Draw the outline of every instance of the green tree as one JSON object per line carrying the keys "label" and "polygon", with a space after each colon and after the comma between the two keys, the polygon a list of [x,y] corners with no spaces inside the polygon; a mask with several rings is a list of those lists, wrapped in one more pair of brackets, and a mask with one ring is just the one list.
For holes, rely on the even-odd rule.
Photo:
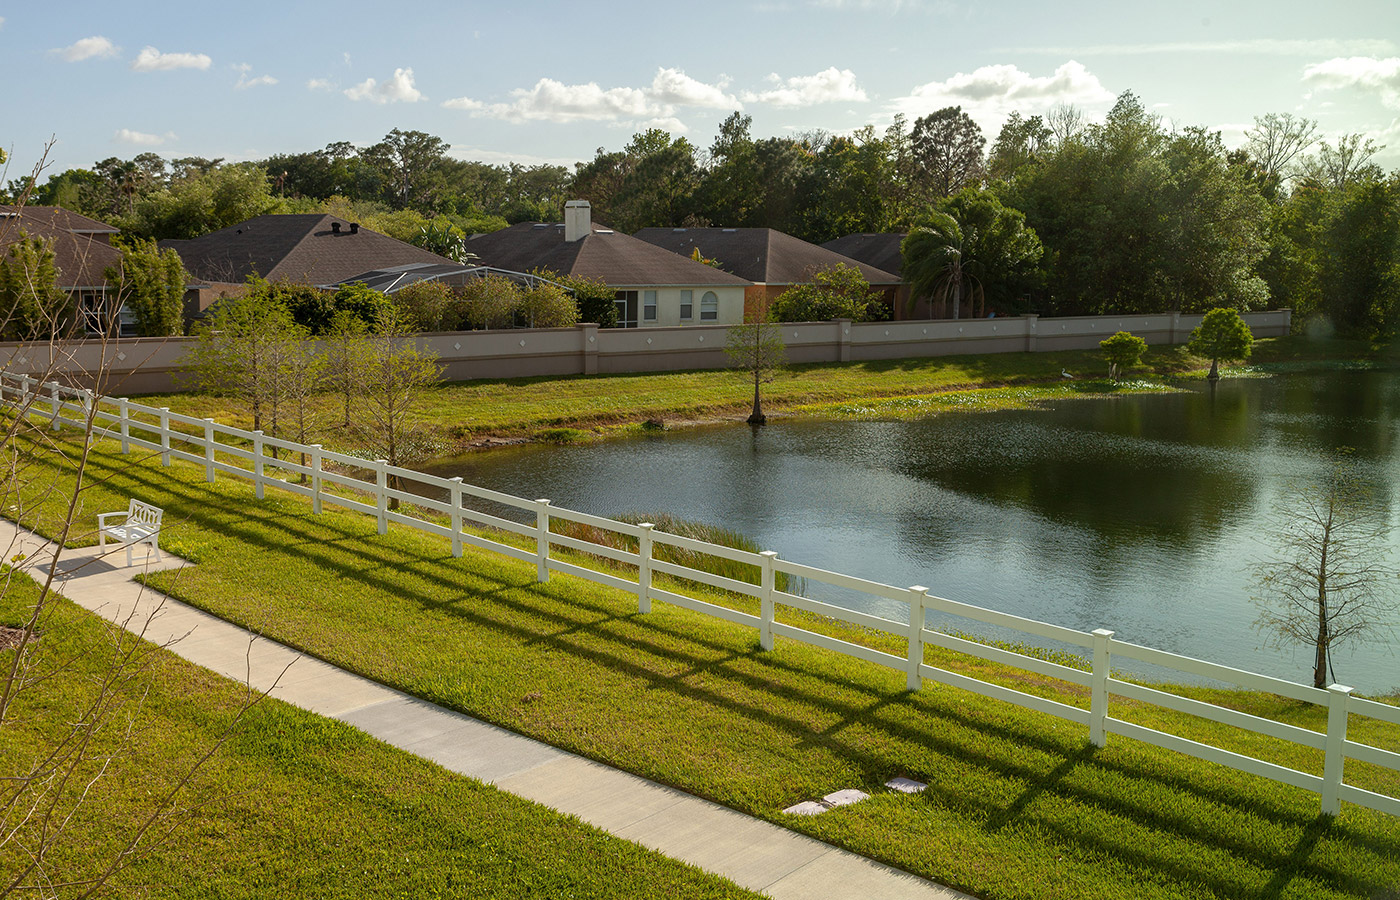
{"label": "green tree", "polygon": [[980,128],[960,106],[944,108],[916,120],[911,137],[913,155],[919,170],[919,182],[927,197],[934,198],[951,196],[966,187],[973,186],[981,179],[983,172],[983,150],[986,142]]}
{"label": "green tree", "polygon": [[512,327],[520,307],[521,291],[518,283],[505,276],[489,274],[464,285],[460,290],[463,306],[463,321],[472,329],[502,329]]}
{"label": "green tree", "polygon": [[562,275],[546,269],[534,270],[531,274],[561,284],[572,292],[578,312],[578,321],[595,323],[604,328],[617,327],[616,291],[601,280],[572,275]]}
{"label": "green tree", "polygon": [[786,351],[780,327],[767,321],[763,313],[746,315],[744,324],[731,326],[727,332],[725,350],[731,365],[744,379],[752,381],[754,392],[752,410],[746,421],[751,425],[766,425],[766,418],[761,405],[761,386],[774,380],[786,366]]}
{"label": "green tree", "polygon": [[263,428],[264,416],[280,403],[279,371],[285,352],[284,343],[299,335],[299,330],[285,306],[266,303],[255,290],[242,296],[221,299],[195,327],[196,342],[187,352],[180,364],[197,388],[230,397],[250,414],[254,430]]}
{"label": "green tree", "polygon": [[119,304],[133,312],[141,336],[166,336],[182,334],[184,330],[183,299],[188,277],[178,253],[172,249],[161,251],[154,242],[137,239],[122,248],[122,259],[118,266],[108,268],[104,274],[108,282],[117,292]]}
{"label": "green tree", "polygon": [[516,312],[523,325],[532,328],[560,328],[574,326],[578,321],[578,308],[574,299],[567,291],[555,285],[542,282],[538,282],[520,291]]}
{"label": "green tree", "polygon": [[359,282],[339,286],[331,295],[331,300],[334,310],[332,316],[344,312],[360,320],[368,332],[374,332],[382,329],[386,323],[395,321],[394,304],[386,295]]}
{"label": "green tree", "polygon": [[980,296],[980,284],[973,268],[965,265],[966,238],[960,224],[949,214],[936,212],[930,215],[928,225],[913,229],[904,239],[901,245],[903,277],[911,284],[911,296],[915,298],[926,297],[937,301],[945,311],[948,300],[952,301],[952,318],[961,318],[961,303],[965,291],[970,290]]}
{"label": "green tree", "polygon": [[378,170],[386,187],[385,198],[399,208],[413,207],[422,210],[431,209],[441,193],[443,185],[441,170],[448,143],[440,138],[420,131],[402,131],[395,128],[382,141],[366,149],[360,155],[365,162]]}
{"label": "green tree", "polygon": [[123,220],[125,230],[138,237],[157,239],[189,239],[235,224],[256,216],[276,212],[282,207],[281,201],[272,195],[266,171],[253,163],[217,167],[206,174],[194,175],[179,183],[145,194],[141,199],[132,201],[130,215]]}
{"label": "green tree", "polygon": [[405,327],[417,332],[455,331],[461,320],[460,302],[450,287],[438,280],[421,280],[405,286],[390,296],[401,321]]}
{"label": "green tree", "polygon": [[1024,118],[1017,112],[1013,111],[1004,124],[988,154],[987,173],[992,179],[1011,180],[1023,169],[1037,162],[1050,145],[1052,131],[1040,115]]}
{"label": "green tree", "polygon": [[[364,356],[364,379],[361,385],[361,404],[364,414],[358,429],[362,444],[374,455],[397,467],[412,465],[430,456],[432,447],[418,420],[422,392],[442,379],[435,356],[419,350],[415,341],[392,320],[381,331],[369,336]],[[402,489],[398,479],[391,478],[389,485],[392,489]],[[400,504],[396,498],[390,498],[389,509],[397,509]]]}
{"label": "green tree", "polygon": [[351,410],[367,378],[370,347],[368,330],[363,320],[347,311],[340,311],[334,317],[323,339],[325,361],[324,384],[340,398],[343,408],[342,427],[349,428],[352,421]]}
{"label": "green tree", "polygon": [[1200,326],[1194,329],[1187,347],[1190,352],[1198,356],[1211,359],[1211,367],[1208,377],[1212,382],[1219,379],[1218,366],[1219,360],[1242,360],[1248,358],[1252,350],[1253,336],[1248,326],[1233,308],[1217,308],[1206,313]]}
{"label": "green tree", "polygon": [[58,288],[52,243],[40,237],[30,237],[22,230],[4,258],[0,260],[0,334],[7,340],[38,340],[65,336],[76,326],[75,301],[71,295]]}
{"label": "green tree", "polygon": [[1120,331],[1099,343],[1110,366],[1110,377],[1115,382],[1119,380],[1123,372],[1137,365],[1148,348],[1145,340],[1128,332]]}
{"label": "green tree", "polygon": [[1252,598],[1261,611],[1256,624],[1280,646],[1299,644],[1313,647],[1313,686],[1324,689],[1336,676],[1331,672],[1335,649],[1347,643],[1382,640],[1400,607],[1400,574],[1389,565],[1388,519],[1359,478],[1352,463],[1343,456],[1324,480],[1295,486],[1273,506],[1273,538],[1278,554],[1257,564],[1255,571],[1257,595]]}
{"label": "green tree", "polygon": [[838,263],[833,266],[814,272],[809,283],[796,285],[785,291],[772,301],[767,315],[774,321],[788,322],[828,321],[833,319],[844,318],[861,321],[883,318],[885,311],[878,291],[871,288],[858,268]]}
{"label": "green tree", "polygon": [[1026,225],[1024,215],[1018,210],[1005,206],[989,191],[966,189],[936,204],[937,209],[953,217],[963,237],[961,263],[965,272],[975,277],[976,297],[1004,312],[1021,311],[1024,299],[1039,285],[1043,274],[1038,266],[1044,251],[1037,234]]}

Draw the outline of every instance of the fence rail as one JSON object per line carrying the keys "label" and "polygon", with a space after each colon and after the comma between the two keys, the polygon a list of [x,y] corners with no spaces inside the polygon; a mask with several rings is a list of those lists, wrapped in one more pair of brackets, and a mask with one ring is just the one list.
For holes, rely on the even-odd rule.
{"label": "fence rail", "polygon": [[[123,454],[135,447],[159,454],[165,467],[175,458],[203,467],[210,483],[221,473],[252,482],[259,498],[269,486],[312,499],[315,514],[327,503],[375,517],[381,535],[391,522],[450,540],[454,556],[466,545],[535,564],[539,582],[559,571],[637,595],[639,612],[648,613],[654,600],[757,629],[761,647],[771,651],[776,636],[794,640],[906,673],[909,690],[918,690],[927,679],[1087,726],[1091,743],[1103,747],[1109,734],[1120,735],[1320,794],[1322,813],[1338,814],[1342,800],[1400,817],[1400,799],[1344,783],[1347,758],[1400,772],[1400,753],[1347,739],[1348,718],[1358,715],[1400,726],[1400,708],[1352,696],[1352,688],[1334,684],[1325,690],[1113,639],[1113,632],[1101,629],[1088,633],[933,596],[922,585],[902,588],[783,560],[772,550],[756,553],[656,531],[650,523],[631,524],[553,506],[548,499],[529,500],[445,478],[302,444],[134,403],[0,371],[0,402],[19,415],[46,420],[51,428],[74,427],[120,441]],[[1321,733],[1113,678],[1112,657],[1125,657],[1327,708],[1327,729]],[[1111,717],[1110,695],[1153,705],[1323,752],[1324,772],[1319,776]],[[930,644],[1090,689],[1088,710],[926,664],[924,648]],[[1092,669],[1085,671],[929,629],[929,611],[962,617],[1092,650]],[[778,573],[908,605],[908,620],[898,621],[788,593],[776,587]],[[836,619],[905,641],[903,656],[776,620],[783,608]],[[757,584],[716,574],[655,556],[657,544],[755,567]],[[655,584],[657,573],[758,599],[758,614],[719,605]],[[637,542],[637,550],[605,546],[550,530],[552,517],[623,535]],[[636,570],[637,581],[551,556],[551,547],[562,547],[609,559]],[[464,530],[468,522],[533,540],[534,548],[523,548]],[[535,517],[531,525],[465,505],[470,499],[517,509]],[[391,499],[449,518],[448,526],[389,509]],[[445,501],[403,489],[408,482],[434,489]],[[348,496],[327,486],[357,493]]]}

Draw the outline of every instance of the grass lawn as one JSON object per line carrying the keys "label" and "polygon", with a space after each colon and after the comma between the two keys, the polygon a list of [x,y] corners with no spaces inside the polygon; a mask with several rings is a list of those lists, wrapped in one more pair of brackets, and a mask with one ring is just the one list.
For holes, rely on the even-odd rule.
{"label": "grass lawn", "polygon": [[[1164,379],[1203,376],[1208,364],[1177,347],[1150,348],[1130,387],[1113,386],[1107,379],[1107,366],[1099,351],[999,354],[797,366],[764,389],[765,408],[778,414],[850,417],[928,415],[947,409],[987,408],[1023,405],[1039,400],[1128,389],[1165,389]],[[647,419],[680,420],[746,417],[752,402],[752,384],[725,369],[632,375],[484,380],[446,384],[425,393],[423,419],[439,440],[444,455],[457,446],[489,436],[559,440],[575,439],[619,428],[636,428]],[[1320,360],[1371,358],[1379,352],[1369,344],[1352,341],[1311,341],[1298,336],[1257,341],[1254,362],[1264,365],[1314,363]],[[143,396],[141,403],[250,429],[251,418],[224,398],[192,394]],[[942,397],[913,407],[885,404],[871,407],[870,400]],[[323,399],[324,421],[335,422],[343,415],[332,398]],[[337,447],[338,429],[330,427],[316,439]],[[1068,382],[1060,376],[1065,369],[1077,377]]]}
{"label": "grass lawn", "polygon": [[[1400,821],[1348,805],[1334,821],[1319,817],[1317,796],[1117,737],[1096,752],[1081,727],[936,684],[908,694],[898,673],[780,639],[773,653],[761,652],[752,631],[660,604],[641,617],[631,595],[562,575],[537,585],[532,566],[470,550],[453,560],[446,543],[396,526],[380,538],[371,519],[334,513],[313,517],[306,502],[280,495],[257,502],[248,486],[226,478],[207,486],[200,468],[178,464],[169,469],[119,456],[105,443],[95,455],[85,517],[139,497],[166,509],[165,547],[199,565],[189,571],[153,575],[152,583],[182,599],[399,689],[773,821],[946,884],[989,898],[1212,897],[1216,898],[1400,898]],[[1309,771],[1320,771],[1320,753],[1116,700],[1111,714]],[[928,661],[1083,706],[1083,690],[931,650]],[[1183,692],[1317,729],[1326,713],[1266,695],[1182,687]],[[807,819],[781,813],[790,804],[849,786],[870,791],[873,799]],[[1349,763],[1349,781],[1392,794],[1400,792],[1400,775]],[[1400,729],[1354,721],[1352,737],[1400,752]],[[922,795],[895,795],[880,786],[895,775],[929,783]],[[832,628],[847,639],[873,641],[868,635]]]}
{"label": "grass lawn", "polygon": [[[539,806],[452,773],[380,742],[345,724],[267,698],[257,704],[178,801],[184,823],[165,842],[144,842],[136,860],[113,883],[141,896],[205,898],[318,897],[758,897],[751,892]],[[49,874],[59,880],[81,878],[105,866],[152,807],[150,797],[162,793],[201,752],[216,743],[245,700],[245,688],[152,647],[147,674],[126,687],[133,699],[144,692],[131,753],[122,755],[81,806],[67,837],[49,859]],[[33,650],[39,671],[52,671],[64,658],[76,660],[61,676],[32,685],[0,733],[0,756],[7,776],[79,715],[93,683],[107,670],[115,653],[106,622],[59,598]],[[18,622],[38,595],[33,582],[20,575],[0,602],[0,623]],[[20,848],[33,834],[23,831],[0,851],[0,893],[26,858]],[[97,739],[103,744],[121,730],[116,723]],[[7,670],[14,650],[0,650],[0,662]]]}

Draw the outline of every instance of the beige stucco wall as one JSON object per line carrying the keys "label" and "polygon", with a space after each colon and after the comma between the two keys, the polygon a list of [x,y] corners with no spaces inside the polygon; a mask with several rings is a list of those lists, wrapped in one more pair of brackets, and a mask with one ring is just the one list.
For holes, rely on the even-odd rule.
{"label": "beige stucco wall", "polygon": [[[724,351],[727,326],[696,322],[688,324],[658,325],[633,329],[603,329],[587,324],[569,328],[460,332],[419,335],[409,339],[439,360],[447,380],[686,370],[724,367],[729,363]],[[790,362],[837,362],[992,353],[1096,348],[1101,340],[1120,330],[1130,331],[1152,344],[1184,343],[1203,316],[1171,314],[1041,319],[1034,317],[859,323],[844,321],[780,325]],[[91,386],[90,372],[106,371],[98,390],[113,397],[186,388],[179,365],[193,338],[131,338],[69,343],[55,347],[44,344],[0,343],[0,368],[19,374],[39,375],[51,371],[68,380]],[[1290,332],[1291,312],[1287,309],[1243,315],[1256,337],[1282,336]],[[743,289],[738,287],[728,301],[742,311]]]}

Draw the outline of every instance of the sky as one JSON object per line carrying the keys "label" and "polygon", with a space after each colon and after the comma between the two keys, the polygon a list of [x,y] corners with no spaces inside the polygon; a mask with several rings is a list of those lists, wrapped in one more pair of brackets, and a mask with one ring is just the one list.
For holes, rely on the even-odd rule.
{"label": "sky", "polygon": [[572,164],[624,146],[636,131],[657,126],[707,149],[723,119],[737,109],[750,116],[755,138],[821,129],[839,134],[960,104],[993,140],[1009,112],[1030,116],[1069,102],[1097,121],[1129,89],[1169,125],[1218,129],[1228,147],[1239,146],[1257,115],[1286,112],[1316,120],[1325,139],[1358,132],[1387,147],[1375,159],[1387,170],[1400,169],[1400,0],[1335,0],[1331,4],[1287,2],[956,2],[952,0],[755,0],[749,3],[583,2],[263,2],[0,2],[0,144],[12,157],[7,179],[29,172],[52,136],[48,173],[139,153],[244,160],[319,149],[336,140],[367,147],[395,128],[424,131],[448,141],[453,156],[496,164]]}

